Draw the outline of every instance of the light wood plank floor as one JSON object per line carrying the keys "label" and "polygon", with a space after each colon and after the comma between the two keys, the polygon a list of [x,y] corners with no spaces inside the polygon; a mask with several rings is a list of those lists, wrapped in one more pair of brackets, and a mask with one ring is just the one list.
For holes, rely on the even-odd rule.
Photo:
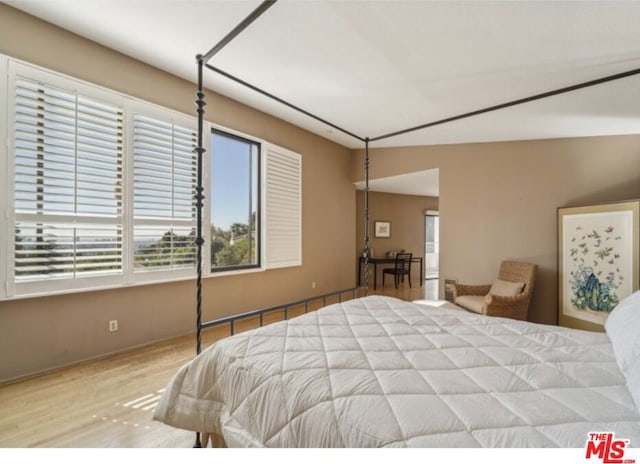
{"label": "light wood plank floor", "polygon": [[[192,359],[195,351],[194,336],[187,336],[159,343],[100,360],[86,363],[34,378],[0,387],[0,448],[182,448],[193,447],[195,433],[172,428],[152,420],[153,411],[162,390],[180,366]],[[405,284],[396,291],[392,285],[374,292],[409,300],[428,298],[434,299],[433,282],[422,287],[414,285],[411,289]],[[203,347],[227,335],[227,328],[207,330],[203,336]],[[252,321],[238,326],[238,331],[251,328]],[[279,320],[282,316],[274,313],[272,319]]]}

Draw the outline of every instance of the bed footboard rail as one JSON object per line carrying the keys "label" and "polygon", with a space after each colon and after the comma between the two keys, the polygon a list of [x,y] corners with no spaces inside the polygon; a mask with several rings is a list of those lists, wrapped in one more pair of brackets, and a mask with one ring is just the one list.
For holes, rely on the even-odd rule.
{"label": "bed footboard rail", "polygon": [[234,335],[236,331],[236,323],[240,321],[257,317],[259,321],[259,327],[265,326],[265,315],[281,311],[285,320],[289,319],[291,308],[303,308],[305,314],[308,313],[313,303],[322,302],[322,306],[326,306],[331,298],[336,299],[337,297],[337,302],[342,302],[346,299],[354,299],[365,294],[365,287],[353,287],[310,297],[247,312],[235,315],[225,317],[201,323],[199,330],[215,327],[227,324],[229,325],[229,335]]}

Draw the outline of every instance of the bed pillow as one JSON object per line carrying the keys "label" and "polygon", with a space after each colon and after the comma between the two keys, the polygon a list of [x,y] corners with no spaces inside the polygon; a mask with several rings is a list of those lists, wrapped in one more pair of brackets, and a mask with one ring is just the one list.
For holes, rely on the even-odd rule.
{"label": "bed pillow", "polygon": [[521,293],[525,285],[525,282],[512,282],[496,279],[489,290],[489,294],[499,296],[511,297],[516,296]]}
{"label": "bed pillow", "polygon": [[608,316],[605,322],[605,330],[611,341],[618,366],[622,372],[626,375],[632,365],[638,366],[637,361],[640,357],[640,315],[640,291],[637,291],[632,294],[621,301]]}

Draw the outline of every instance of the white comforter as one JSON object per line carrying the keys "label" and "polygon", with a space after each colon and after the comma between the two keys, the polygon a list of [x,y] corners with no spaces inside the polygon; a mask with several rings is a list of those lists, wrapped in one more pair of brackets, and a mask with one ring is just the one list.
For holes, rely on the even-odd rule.
{"label": "white comforter", "polygon": [[389,297],[371,296],[330,306],[285,322],[277,323],[222,340],[182,367],[168,386],[155,413],[155,419],[179,428],[221,433],[229,446],[323,447],[584,447],[590,431],[615,432],[616,437],[630,440],[629,447],[640,447],[640,416],[614,358],[608,335],[489,317],[410,303]]}

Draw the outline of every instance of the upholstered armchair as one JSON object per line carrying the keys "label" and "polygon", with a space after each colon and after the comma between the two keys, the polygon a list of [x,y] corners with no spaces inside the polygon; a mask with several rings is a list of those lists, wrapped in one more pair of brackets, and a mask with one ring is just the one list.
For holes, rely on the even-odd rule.
{"label": "upholstered armchair", "polygon": [[527,320],[528,312],[536,275],[537,268],[536,264],[512,261],[502,261],[498,277],[492,284],[484,285],[476,285],[454,284],[453,289],[454,304],[476,313],[492,316],[505,317],[522,320]]}

